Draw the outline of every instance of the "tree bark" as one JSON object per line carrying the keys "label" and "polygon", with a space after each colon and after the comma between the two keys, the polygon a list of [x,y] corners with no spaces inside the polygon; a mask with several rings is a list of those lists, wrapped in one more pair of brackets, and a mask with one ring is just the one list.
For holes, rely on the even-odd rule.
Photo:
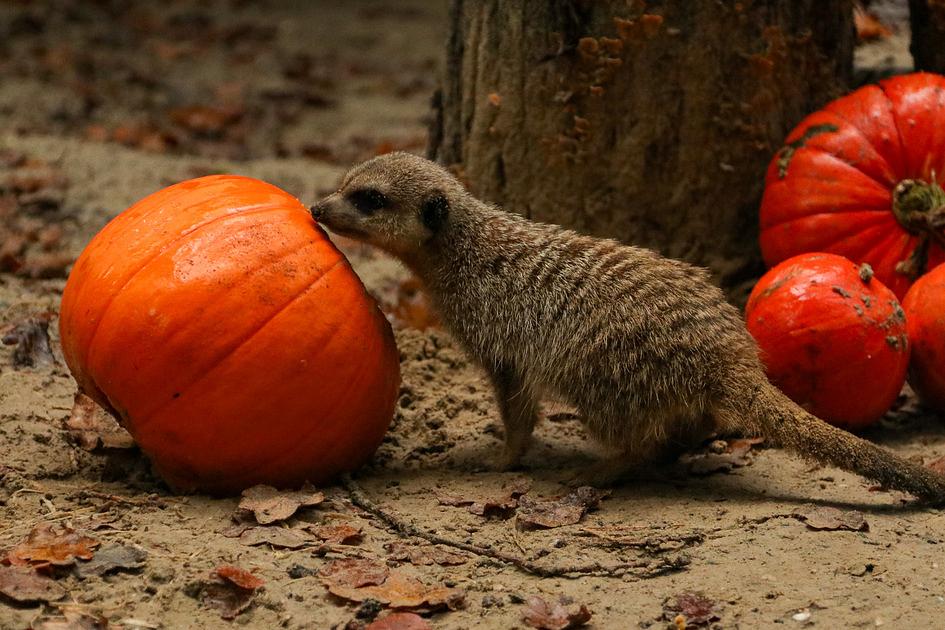
{"label": "tree bark", "polygon": [[766,166],[788,131],[807,114],[842,92],[851,76],[854,35],[851,0],[669,0],[649,3],[623,0],[453,0],[445,77],[433,105],[436,110],[429,156],[456,169],[476,195],[534,219],[558,223],[586,232],[645,246],[707,266],[726,287],[738,293],[762,270],[757,242],[757,215]]}
{"label": "tree bark", "polygon": [[910,13],[911,37],[910,51],[913,57],[916,70],[925,70],[945,74],[945,0],[909,0]]}

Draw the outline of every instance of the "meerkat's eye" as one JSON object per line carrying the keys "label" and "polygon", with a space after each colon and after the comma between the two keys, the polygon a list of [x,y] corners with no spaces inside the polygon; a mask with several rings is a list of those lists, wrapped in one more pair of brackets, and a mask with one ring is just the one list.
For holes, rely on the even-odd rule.
{"label": "meerkat's eye", "polygon": [[347,195],[347,199],[357,210],[363,214],[369,215],[389,205],[388,199],[384,194],[377,190],[372,188],[364,188],[355,190]]}

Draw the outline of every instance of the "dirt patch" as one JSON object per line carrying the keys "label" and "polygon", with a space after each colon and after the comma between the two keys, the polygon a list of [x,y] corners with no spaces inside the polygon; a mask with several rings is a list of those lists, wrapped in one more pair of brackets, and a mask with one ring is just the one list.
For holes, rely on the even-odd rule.
{"label": "dirt patch", "polygon": [[[64,281],[61,273],[34,274],[17,271],[47,253],[73,258],[105,222],[137,199],[172,182],[210,172],[236,172],[272,181],[309,203],[335,186],[346,162],[393,147],[422,145],[430,81],[445,37],[445,9],[436,3],[322,3],[170,2],[165,12],[142,4],[57,2],[0,6],[0,130],[0,150],[45,170],[34,198],[23,173],[5,191],[11,223],[25,239],[17,248],[18,267],[0,274],[0,335],[30,321],[48,318],[52,360],[14,366],[18,344],[0,346],[0,556],[22,545],[36,527],[96,541],[90,561],[81,556],[28,580],[21,565],[4,570],[0,627],[21,628],[54,620],[76,619],[123,628],[219,628],[225,615],[246,628],[321,628],[417,622],[418,613],[434,628],[507,628],[589,621],[587,627],[671,628],[679,615],[720,627],[818,624],[823,627],[927,625],[945,613],[945,513],[916,508],[843,472],[812,467],[777,450],[752,449],[722,466],[670,465],[616,489],[598,505],[541,528],[522,527],[516,515],[521,506],[569,506],[563,480],[595,457],[576,415],[551,406],[519,473],[492,473],[488,462],[501,442],[500,423],[487,380],[441,330],[397,328],[403,380],[392,429],[372,462],[355,476],[361,492],[381,512],[441,539],[462,543],[462,549],[417,539],[355,504],[344,486],[320,488],[326,499],[263,527],[237,508],[240,500],[171,495],[138,451],[80,439],[63,424],[73,411],[75,386],[61,359],[55,318]],[[906,456],[931,461],[945,456],[945,422],[922,413],[910,396],[867,436]],[[401,266],[366,248],[341,241],[360,276],[382,302],[397,305],[397,288],[413,286]],[[404,319],[430,323],[422,306],[410,306]],[[482,510],[441,503],[446,496],[484,505]],[[709,458],[732,457],[723,444],[709,447]],[[16,158],[1,175],[9,178],[25,167]],[[485,505],[508,499],[511,507],[500,514]],[[408,610],[387,620],[393,602]],[[531,568],[552,571],[556,577],[539,578]],[[40,237],[52,225],[62,231]]]}

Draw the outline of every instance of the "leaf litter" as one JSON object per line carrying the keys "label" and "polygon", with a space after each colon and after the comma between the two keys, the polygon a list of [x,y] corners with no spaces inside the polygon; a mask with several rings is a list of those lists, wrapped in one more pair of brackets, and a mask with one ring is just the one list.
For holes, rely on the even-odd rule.
{"label": "leaf litter", "polygon": [[69,417],[64,422],[66,430],[75,442],[84,450],[93,451],[102,448],[124,449],[134,447],[135,443],[130,434],[107,412],[90,398],[81,393],[76,393],[73,407]]}
{"label": "leaf litter", "polygon": [[399,542],[392,542],[384,545],[390,559],[403,562],[408,562],[415,565],[422,566],[438,565],[443,566],[454,566],[463,564],[467,562],[467,556],[446,550],[440,546],[430,545],[416,545]]}
{"label": "leaf litter", "polygon": [[554,528],[578,523],[588,511],[597,507],[602,499],[610,495],[610,491],[601,490],[588,486],[583,486],[554,501],[540,501],[534,500],[525,495],[519,498],[518,510],[516,514],[516,526],[520,529]]}
{"label": "leaf litter", "polygon": [[100,542],[77,531],[68,525],[57,523],[40,523],[34,527],[25,540],[8,552],[7,561],[13,565],[25,566],[29,565],[38,568],[53,566],[60,567],[72,565],[77,559],[92,560],[95,548],[99,547]]}
{"label": "leaf litter", "polygon": [[76,568],[77,575],[82,578],[93,576],[100,576],[111,573],[122,572],[137,572],[143,567],[148,555],[146,551],[139,547],[114,543],[99,549],[91,560],[78,564]]}
{"label": "leaf litter", "polygon": [[506,486],[506,493],[497,496],[478,498],[471,498],[445,493],[437,493],[438,504],[446,506],[465,507],[470,513],[487,518],[507,519],[513,515],[519,504],[520,498],[530,490],[530,482],[526,479],[517,479]]}
{"label": "leaf litter", "polygon": [[3,344],[15,346],[13,351],[12,362],[15,369],[42,367],[55,364],[55,359],[51,351],[48,330],[51,315],[46,314],[30,317],[9,327],[0,338]]}
{"label": "leaf litter", "polygon": [[465,603],[465,592],[459,589],[443,586],[430,586],[401,570],[391,570],[373,560],[358,558],[347,558],[332,561],[319,572],[320,580],[332,595],[349,601],[362,602],[369,600],[375,600],[388,607],[398,609],[409,609],[417,611],[431,611],[445,608],[453,610],[463,607]]}
{"label": "leaf litter", "polygon": [[223,565],[211,571],[211,580],[204,580],[190,585],[185,592],[190,596],[197,599],[206,606],[218,610],[223,619],[232,620],[250,607],[257,591],[264,585],[264,580],[241,568],[231,565]]}
{"label": "leaf litter", "polygon": [[305,486],[301,491],[281,491],[267,485],[260,484],[244,490],[238,507],[242,510],[246,510],[252,513],[259,524],[264,525],[286,520],[295,514],[300,508],[318,505],[324,501],[324,494],[309,486]]}
{"label": "leaf litter", "polygon": [[663,620],[671,621],[679,628],[706,626],[715,621],[719,621],[721,610],[719,604],[709,598],[703,592],[684,591],[674,596],[666,599],[663,604]]}
{"label": "leaf litter", "polygon": [[563,597],[552,603],[539,596],[531,596],[526,600],[522,618],[526,625],[543,630],[566,630],[580,627],[588,623],[592,617],[592,612],[583,604],[576,604],[568,598]]}
{"label": "leaf litter", "polygon": [[807,527],[813,530],[838,531],[860,531],[865,532],[869,531],[869,525],[862,513],[855,510],[841,510],[833,507],[808,505],[798,508],[792,512],[792,517],[804,522]]}
{"label": "leaf litter", "polygon": [[41,602],[49,602],[61,600],[67,595],[67,590],[50,578],[37,574],[32,568],[17,566],[0,566],[0,594],[12,601],[21,604],[29,604]]}

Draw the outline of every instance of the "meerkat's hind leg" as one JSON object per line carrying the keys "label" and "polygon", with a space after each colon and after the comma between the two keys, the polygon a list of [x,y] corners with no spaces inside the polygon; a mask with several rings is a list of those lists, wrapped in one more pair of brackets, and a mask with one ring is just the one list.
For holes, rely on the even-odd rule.
{"label": "meerkat's hind leg", "polygon": [[496,460],[496,468],[503,471],[511,470],[519,466],[521,458],[529,446],[534,428],[538,421],[538,404],[533,392],[529,389],[520,375],[511,366],[501,366],[493,371],[491,375],[505,431],[505,443],[503,451]]}

